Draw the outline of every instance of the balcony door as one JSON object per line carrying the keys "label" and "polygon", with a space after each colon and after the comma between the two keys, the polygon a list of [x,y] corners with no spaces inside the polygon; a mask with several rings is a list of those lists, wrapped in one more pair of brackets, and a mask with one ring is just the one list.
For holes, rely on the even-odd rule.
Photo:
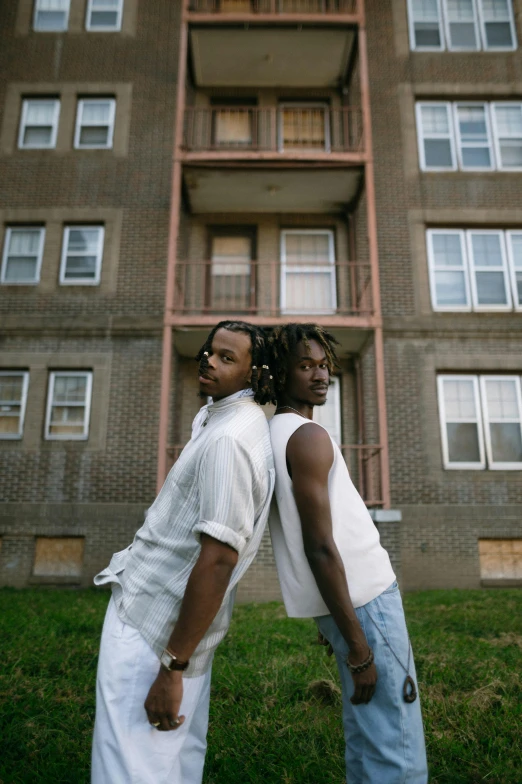
{"label": "balcony door", "polygon": [[341,413],[340,379],[334,375],[331,380],[326,403],[322,406],[315,406],[313,412],[313,420],[324,427],[328,432],[334,441],[340,446],[342,442]]}
{"label": "balcony door", "polygon": [[335,313],[337,306],[334,237],[332,230],[284,230],[281,235],[281,311],[285,314],[303,314],[318,315]]}
{"label": "balcony door", "polygon": [[279,108],[279,120],[278,124],[279,152],[302,151],[311,151],[330,152],[330,144],[329,110],[328,103],[316,102],[314,103],[280,103]]}
{"label": "balcony door", "polygon": [[211,233],[210,244],[211,248],[210,259],[210,269],[207,278],[207,306],[212,312],[231,313],[243,313],[251,311],[255,306],[254,277],[252,273],[252,264],[254,245],[254,238],[251,232],[232,232],[228,233],[217,231]]}

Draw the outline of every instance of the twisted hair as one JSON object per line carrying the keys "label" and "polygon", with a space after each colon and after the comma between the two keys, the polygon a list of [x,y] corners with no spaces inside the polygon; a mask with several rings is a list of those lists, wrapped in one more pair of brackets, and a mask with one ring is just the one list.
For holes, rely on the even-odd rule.
{"label": "twisted hair", "polygon": [[213,339],[218,329],[225,329],[232,332],[241,333],[249,335],[251,342],[252,368],[251,386],[254,393],[254,400],[261,405],[271,402],[275,402],[275,394],[273,378],[270,372],[269,365],[267,338],[265,331],[260,327],[241,321],[234,321],[226,320],[218,323],[211,331],[205,343],[201,348],[195,358],[199,363],[199,375],[208,373],[208,356],[211,352]]}
{"label": "twisted hair", "polygon": [[276,399],[283,392],[286,384],[288,367],[290,358],[296,353],[298,343],[302,342],[309,351],[310,347],[310,340],[316,340],[324,350],[330,377],[339,366],[335,346],[339,344],[335,337],[321,326],[311,323],[300,324],[290,323],[275,327],[269,339],[269,360],[274,378],[274,384]]}

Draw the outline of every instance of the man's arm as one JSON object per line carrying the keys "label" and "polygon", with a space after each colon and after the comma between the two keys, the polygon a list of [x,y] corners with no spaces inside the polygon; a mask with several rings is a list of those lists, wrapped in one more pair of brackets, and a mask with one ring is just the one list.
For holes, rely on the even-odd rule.
{"label": "man's arm", "polygon": [[[167,648],[182,662],[189,659],[213,621],[221,605],[233,571],[238,559],[238,553],[230,546],[202,533],[201,538],[201,552],[188,580],[178,619],[169,640]],[[182,672],[178,671],[169,671],[161,666],[158,675],[151,687],[144,705],[150,722],[160,722],[159,730],[174,730],[183,723],[185,717],[180,717],[180,723],[176,724],[183,694]]]}
{"label": "man's arm", "polygon": [[[333,538],[331,512],[328,489],[328,475],[333,462],[333,450],[330,438],[324,429],[312,422],[299,428],[291,437],[287,445],[286,457],[293,484],[294,494],[301,522],[305,553],[322,597],[349,647],[350,664],[360,664],[368,658],[369,648],[351,601],[344,566]],[[377,668],[373,665],[362,673],[353,675],[355,690],[351,701],[355,704],[368,703],[374,694],[377,677]]]}

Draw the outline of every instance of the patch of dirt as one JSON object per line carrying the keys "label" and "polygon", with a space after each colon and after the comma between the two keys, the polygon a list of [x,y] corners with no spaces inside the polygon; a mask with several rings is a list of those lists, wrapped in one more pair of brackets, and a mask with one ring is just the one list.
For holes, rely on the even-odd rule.
{"label": "patch of dirt", "polygon": [[311,682],[308,684],[307,691],[322,703],[330,705],[338,703],[341,696],[341,690],[337,684],[330,680],[324,679],[320,679]]}

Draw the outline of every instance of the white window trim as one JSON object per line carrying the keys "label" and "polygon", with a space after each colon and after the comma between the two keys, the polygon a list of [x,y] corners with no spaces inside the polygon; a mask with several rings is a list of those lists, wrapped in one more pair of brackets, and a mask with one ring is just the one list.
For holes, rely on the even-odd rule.
{"label": "white window trim", "polygon": [[[328,245],[330,272],[330,279],[333,308],[323,311],[313,311],[313,315],[334,314],[337,309],[337,291],[335,269],[335,251],[334,234],[333,230],[327,229],[293,229],[289,230],[282,230],[280,240],[281,270],[281,279],[280,283],[281,295],[281,300],[280,304],[281,312],[288,315],[295,314],[303,314],[303,309],[290,310],[286,308],[286,293],[287,289],[286,276],[287,271],[286,260],[286,236],[294,234],[300,235],[307,234],[322,234],[329,237]],[[324,272],[327,268],[325,266],[319,267],[314,267],[310,265],[306,269],[296,266],[292,266],[292,273],[298,272],[308,273],[312,273],[316,271]]]}
{"label": "white window trim", "polygon": [[[492,171],[496,170],[495,148],[491,126],[489,106],[486,102],[476,102],[470,101],[462,102],[461,101],[453,103],[454,121],[454,128],[456,136],[457,147],[458,168],[462,171]],[[469,107],[483,108],[487,134],[487,143],[490,153],[490,166],[464,166],[462,149],[463,145],[460,131],[460,127],[458,111],[460,107],[464,108]],[[468,148],[482,148],[486,144],[482,142],[468,142],[464,145]]]}
{"label": "white window trim", "polygon": [[23,378],[22,391],[22,395],[20,403],[19,432],[16,434],[0,434],[0,440],[18,440],[22,439],[23,435],[27,397],[29,381],[29,372],[25,371],[9,370],[0,371],[0,377],[11,376],[20,376]]}
{"label": "white window trim", "polygon": [[[98,97],[93,96],[89,98],[78,99],[75,130],[74,143],[75,149],[83,150],[102,149],[112,149],[113,143],[115,120],[116,99],[112,98]],[[108,126],[109,130],[106,144],[100,144],[92,145],[80,144],[80,132],[83,125],[81,122],[84,104],[91,102],[100,102],[105,101],[110,102],[110,113]]]}
{"label": "white window trim", "polygon": [[[437,387],[443,458],[443,465],[445,470],[482,470],[486,469],[486,463],[484,445],[484,439],[479,392],[478,380],[477,376],[452,374],[437,375]],[[476,416],[476,420],[469,419],[467,420],[463,419],[459,421],[477,424],[480,461],[472,463],[460,462],[450,462],[449,457],[449,448],[446,428],[448,421],[446,418],[444,394],[444,381],[460,381],[472,381],[474,391]]]}
{"label": "white window trim", "polygon": [[64,27],[59,30],[41,30],[36,27],[36,22],[38,10],[38,0],[35,0],[34,4],[33,23],[33,31],[40,33],[51,33],[66,32],[68,29],[70,12],[70,8],[71,2],[68,0],[67,5],[66,15]]}
{"label": "white window trim", "polygon": [[415,42],[415,22],[413,13],[412,0],[407,0],[408,6],[408,16],[410,40],[410,47],[412,51],[423,51],[432,52],[445,50],[445,35],[441,5],[441,0],[436,0],[438,12],[438,21],[440,40],[440,46],[417,46]]}
{"label": "white window trim", "polygon": [[481,375],[479,378],[481,394],[486,450],[489,470],[522,470],[522,462],[494,462],[492,454],[492,449],[489,425],[491,424],[490,420],[486,390],[486,381],[507,380],[514,381],[515,385],[519,414],[519,419],[505,420],[500,420],[503,422],[518,422],[522,433],[522,398],[520,382],[520,377],[516,376]]}
{"label": "white window trim", "polygon": [[522,102],[518,101],[503,101],[501,102],[492,102],[490,105],[490,109],[492,117],[493,139],[497,164],[497,169],[500,171],[513,172],[518,172],[522,171],[522,166],[514,167],[508,167],[502,166],[501,160],[502,162],[500,147],[500,139],[498,131],[498,127],[495,108],[505,106],[520,106],[522,112]]}
{"label": "white window trim", "polygon": [[[283,102],[278,104],[278,150],[280,153],[297,151],[300,152],[331,152],[330,121],[330,105],[326,102]],[[324,146],[323,150],[313,147],[309,148],[305,147],[285,149],[284,144],[283,119],[283,114],[285,109],[312,109],[319,108],[323,109],[324,127]]]}
{"label": "white window trim", "polygon": [[492,47],[487,45],[486,26],[486,21],[483,9],[483,0],[477,0],[478,8],[478,13],[482,47],[485,52],[503,52],[516,50],[518,46],[513,9],[513,0],[507,0],[509,22],[513,43],[513,45],[508,47]]}
{"label": "white window trim", "polygon": [[[48,98],[43,96],[40,98],[24,98],[22,104],[22,109],[18,139],[18,149],[54,149],[56,145],[61,105],[60,98]],[[38,145],[24,144],[23,138],[25,129],[27,124],[27,114],[30,101],[46,101],[54,103],[54,113],[52,127],[51,138],[49,144],[43,145]]]}
{"label": "white window trim", "polygon": [[[500,312],[512,310],[512,305],[510,279],[508,271],[504,232],[499,230],[474,229],[466,231],[468,261],[473,308],[476,312]],[[472,236],[477,234],[484,235],[494,235],[500,237],[500,244],[502,260],[502,268],[498,267],[489,267],[479,268],[478,271],[490,272],[494,271],[498,272],[502,271],[506,293],[507,304],[489,305],[480,305],[478,302],[478,295],[476,281],[476,276],[477,268],[474,262],[472,247]]]}
{"label": "white window trim", "polygon": [[512,290],[513,303],[515,311],[522,311],[522,297],[518,298],[518,290],[516,278],[517,270],[515,266],[515,262],[512,245],[512,239],[513,235],[518,235],[522,236],[522,229],[518,230],[511,230],[506,232],[506,240],[507,252]]}
{"label": "white window trim", "polygon": [[475,40],[477,45],[475,49],[471,49],[466,47],[456,47],[451,44],[450,25],[449,15],[447,9],[447,0],[443,0],[443,20],[448,52],[449,51],[470,53],[480,51],[481,47],[481,43],[479,26],[477,6],[476,0],[472,0],[474,16],[473,22],[475,34]]}
{"label": "white window trim", "polygon": [[[432,308],[435,312],[472,312],[472,303],[469,279],[469,274],[467,256],[467,248],[464,230],[452,229],[428,229],[426,233],[429,277]],[[467,304],[462,306],[444,305],[439,305],[437,301],[435,273],[440,269],[451,271],[463,272]],[[459,235],[463,263],[461,267],[451,266],[437,267],[434,254],[432,239],[436,235]]]}
{"label": "white window trim", "polygon": [[[422,101],[416,103],[416,109],[417,131],[420,165],[422,171],[431,171],[435,172],[454,171],[458,170],[456,150],[455,149],[455,134],[453,113],[450,102],[432,102]],[[444,167],[432,167],[427,166],[425,159],[424,141],[425,139],[423,128],[422,115],[422,108],[426,106],[441,107],[445,107],[448,117],[449,131],[448,135],[441,136],[431,135],[426,138],[433,139],[449,139],[452,162],[452,166]]]}
{"label": "white window trim", "polygon": [[[93,375],[92,371],[52,371],[49,377],[45,426],[45,440],[87,440],[89,435],[90,411],[91,407],[92,387],[92,381]],[[51,414],[53,405],[54,387],[55,379],[62,376],[71,377],[87,377],[85,403],[76,405],[84,407],[85,411],[84,425],[82,434],[63,434],[53,435],[49,432],[51,421]],[[66,404],[71,407],[76,404]]]}
{"label": "white window trim", "polygon": [[327,401],[324,406],[315,406],[313,410],[313,420],[324,427],[321,421],[321,412],[324,411],[326,406],[332,407],[334,414],[334,433],[330,433],[334,441],[340,446],[342,445],[342,429],[341,406],[341,392],[340,388],[341,384],[339,376],[330,376],[330,383],[327,396]]}
{"label": "white window trim", "polygon": [[[45,227],[23,226],[12,226],[7,229],[5,234],[0,277],[0,283],[5,285],[14,286],[38,285],[40,281],[40,275],[43,256],[43,252],[45,241]],[[40,231],[40,242],[38,250],[37,264],[36,266],[35,279],[31,281],[14,281],[6,279],[8,256],[8,251],[11,234],[13,230],[28,231],[32,231],[36,230]]]}
{"label": "white window trim", "polygon": [[[102,262],[103,258],[104,238],[104,227],[100,225],[69,225],[64,228],[59,280],[61,285],[68,285],[94,286],[100,284]],[[71,230],[83,230],[85,229],[97,229],[99,233],[98,240],[98,245],[96,253],[97,258],[96,263],[96,273],[93,279],[80,278],[70,279],[66,278],[66,271],[67,259],[69,255],[77,256],[82,256],[87,254],[69,254],[68,251],[69,238]]]}
{"label": "white window trim", "polygon": [[86,21],[85,23],[87,31],[98,32],[120,32],[122,23],[123,9],[124,0],[119,0],[117,10],[112,7],[105,9],[100,10],[117,11],[117,21],[116,26],[112,27],[108,26],[100,27],[101,26],[91,27],[91,19],[93,8],[93,0],[88,0],[86,15]]}

